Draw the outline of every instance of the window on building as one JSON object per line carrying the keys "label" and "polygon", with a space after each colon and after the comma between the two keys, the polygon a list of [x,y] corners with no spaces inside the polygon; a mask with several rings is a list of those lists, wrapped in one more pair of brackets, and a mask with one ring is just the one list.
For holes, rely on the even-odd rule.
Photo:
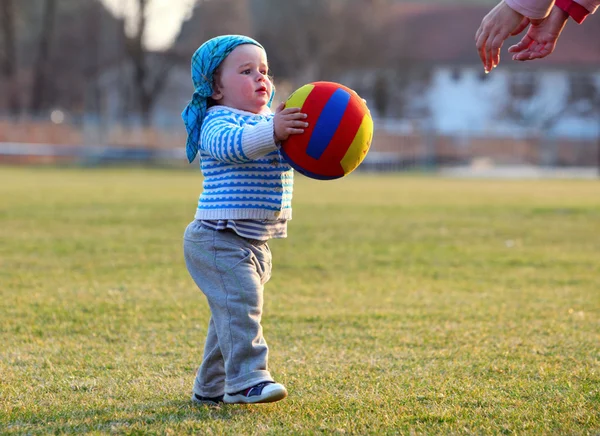
{"label": "window on building", "polygon": [[586,101],[594,101],[598,96],[598,90],[592,78],[589,74],[581,73],[572,73],[569,77],[570,92],[569,97],[569,102]]}
{"label": "window on building", "polygon": [[509,91],[511,96],[515,99],[520,99],[524,100],[532,98],[535,94],[537,89],[537,85],[534,74],[530,72],[516,72],[511,75],[509,79]]}
{"label": "window on building", "polygon": [[461,73],[460,69],[456,67],[451,69],[451,76],[452,80],[456,82],[457,81],[460,79]]}

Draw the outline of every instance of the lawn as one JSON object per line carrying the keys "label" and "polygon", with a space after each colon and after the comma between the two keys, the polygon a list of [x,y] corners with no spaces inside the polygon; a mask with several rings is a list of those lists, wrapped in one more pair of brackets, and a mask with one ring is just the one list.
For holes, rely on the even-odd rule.
{"label": "lawn", "polygon": [[209,315],[206,302],[189,277],[182,258],[182,232],[193,216],[201,184],[199,170],[1,168],[0,178],[0,434],[225,434],[229,435],[336,434],[598,434],[600,430],[600,181],[517,181],[457,180],[420,176],[354,174],[342,180],[320,182],[298,177],[295,185],[294,218],[289,227],[289,239],[271,241],[274,260],[273,277],[266,287],[263,326],[270,349],[270,369],[291,395],[280,403],[250,406],[197,407],[189,401],[194,374],[200,358]]}

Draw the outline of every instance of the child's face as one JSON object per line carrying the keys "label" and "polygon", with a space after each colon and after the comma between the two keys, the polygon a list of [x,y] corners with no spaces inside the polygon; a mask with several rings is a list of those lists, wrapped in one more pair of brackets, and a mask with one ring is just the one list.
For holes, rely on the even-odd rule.
{"label": "child's face", "polygon": [[272,84],[268,76],[268,65],[265,51],[256,45],[250,44],[244,44],[235,48],[224,60],[219,68],[219,73],[215,76],[214,91],[212,97],[218,104],[254,113],[259,113],[266,109],[272,92]]}

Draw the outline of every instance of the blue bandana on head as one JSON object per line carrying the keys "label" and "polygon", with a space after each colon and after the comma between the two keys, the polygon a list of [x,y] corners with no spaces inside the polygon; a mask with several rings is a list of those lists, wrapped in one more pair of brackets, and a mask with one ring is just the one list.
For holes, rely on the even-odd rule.
{"label": "blue bandana on head", "polygon": [[[240,35],[226,35],[216,37],[207,41],[198,48],[192,57],[191,66],[192,79],[195,90],[191,100],[182,113],[182,118],[188,133],[186,148],[187,158],[191,164],[198,152],[201,128],[207,109],[207,99],[213,95],[212,85],[214,72],[226,57],[238,46],[244,44],[252,44],[264,49],[261,44],[251,38]],[[273,90],[268,105],[270,107],[274,94]]]}

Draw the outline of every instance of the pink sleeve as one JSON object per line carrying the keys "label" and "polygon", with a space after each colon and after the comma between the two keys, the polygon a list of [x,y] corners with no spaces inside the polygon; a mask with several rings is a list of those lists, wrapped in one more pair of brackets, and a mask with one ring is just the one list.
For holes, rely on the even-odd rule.
{"label": "pink sleeve", "polygon": [[[512,9],[527,17],[534,19],[538,19],[545,18],[549,13],[554,4],[554,0],[504,0],[507,5]],[[592,2],[596,2],[596,0],[580,0],[583,1]]]}
{"label": "pink sleeve", "polygon": [[600,0],[575,0],[576,2],[582,6],[591,13],[594,13],[600,4]]}

